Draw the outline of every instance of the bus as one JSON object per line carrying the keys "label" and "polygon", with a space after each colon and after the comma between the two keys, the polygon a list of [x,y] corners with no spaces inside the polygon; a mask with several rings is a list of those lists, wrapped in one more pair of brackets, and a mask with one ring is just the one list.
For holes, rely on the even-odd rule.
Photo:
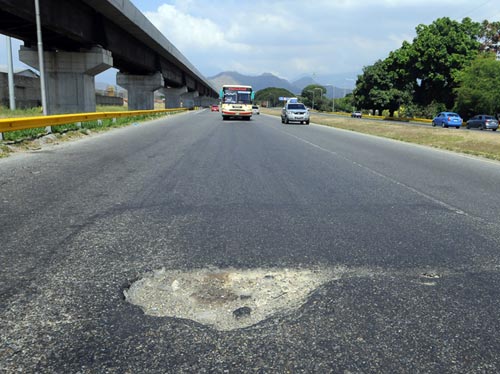
{"label": "bus", "polygon": [[230,118],[240,118],[246,120],[250,120],[252,113],[252,104],[254,97],[254,93],[251,86],[241,85],[223,85],[220,92],[221,107],[220,108],[223,120],[226,120]]}

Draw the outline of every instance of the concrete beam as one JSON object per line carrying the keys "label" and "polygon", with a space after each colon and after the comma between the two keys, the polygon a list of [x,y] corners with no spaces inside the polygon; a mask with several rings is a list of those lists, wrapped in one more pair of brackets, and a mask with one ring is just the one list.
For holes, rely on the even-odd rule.
{"label": "concrete beam", "polygon": [[182,95],[188,92],[188,91],[187,87],[182,87],[180,88],[165,88],[161,89],[161,90],[165,96],[165,108],[168,109],[173,108],[177,108],[181,107],[181,95]]}
{"label": "concrete beam", "polygon": [[174,87],[180,88],[180,87],[184,86],[183,75],[182,71],[177,67],[173,64],[164,59],[160,59],[160,69],[163,76],[167,85]]}
{"label": "concrete beam", "polygon": [[185,75],[184,79],[185,83],[189,90],[194,91],[197,89],[196,81],[191,76]]}
{"label": "concrete beam", "polygon": [[118,85],[124,88],[128,91],[128,110],[150,110],[154,109],[154,91],[164,87],[164,81],[161,72],[150,75],[135,75],[118,72],[116,80]]}
{"label": "concrete beam", "polygon": [[217,101],[213,98],[209,96],[201,96],[200,99],[200,106],[207,107],[213,104],[217,103]]}
{"label": "concrete beam", "polygon": [[[100,47],[95,47],[89,50],[77,52],[49,51],[44,52],[45,79],[46,83],[47,114],[55,114],[89,112],[96,112],[95,85],[95,76],[113,66],[113,59],[110,52]],[[19,53],[20,60],[26,64],[38,70],[39,70],[38,52],[36,48],[28,48],[21,46]]]}

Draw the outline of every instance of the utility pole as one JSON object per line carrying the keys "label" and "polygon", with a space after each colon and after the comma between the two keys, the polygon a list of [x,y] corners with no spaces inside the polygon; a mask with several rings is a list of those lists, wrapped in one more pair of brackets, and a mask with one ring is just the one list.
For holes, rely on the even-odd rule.
{"label": "utility pole", "polygon": [[11,37],[7,36],[7,48],[8,70],[8,75],[9,97],[9,104],[10,110],[16,110],[15,95],[14,72],[13,66],[12,51],[12,46]]}
{"label": "utility pole", "polygon": [[[43,115],[47,115],[47,108],[46,93],[45,78],[44,59],[44,55],[42,37],[41,25],[39,0],[35,0],[36,25],[37,33],[37,45],[39,62],[40,78],[40,82],[41,96]],[[52,133],[52,129],[49,125],[46,129],[47,133]]]}
{"label": "utility pole", "polygon": [[331,86],[332,88],[332,114],[335,110],[335,105],[334,101],[335,97],[335,86],[332,84],[328,84],[325,86]]}

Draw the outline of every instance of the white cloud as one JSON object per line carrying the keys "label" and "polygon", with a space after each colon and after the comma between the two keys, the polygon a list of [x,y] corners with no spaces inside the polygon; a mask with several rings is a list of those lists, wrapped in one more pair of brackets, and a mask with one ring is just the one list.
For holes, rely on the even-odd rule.
{"label": "white cloud", "polygon": [[363,66],[383,57],[383,54],[400,46],[402,38],[396,38],[394,33],[383,37],[377,37],[376,32],[366,31],[374,23],[373,12],[366,11],[359,13],[359,9],[365,7],[365,2],[351,0],[338,2],[324,1],[307,2],[301,1],[274,1],[269,4],[259,0],[252,2],[245,2],[230,0],[222,1],[215,7],[198,0],[190,0],[189,2],[179,1],[172,5],[164,4],[154,12],[147,12],[147,16],[160,30],[172,42],[206,75],[211,75],[224,70],[235,70],[246,74],[276,71],[282,76],[292,78],[314,72],[325,74],[360,71]]}
{"label": "white cloud", "polygon": [[[226,50],[237,52],[243,52],[252,48],[251,46],[236,42],[232,42],[231,39],[236,39],[231,36],[231,32],[227,32],[214,22],[207,18],[198,18],[183,12],[181,8],[178,8],[172,5],[165,4],[160,6],[156,12],[148,12],[144,14],[180,51],[193,49],[209,51],[214,48],[222,48]],[[187,9],[188,8],[185,3],[182,8]]]}
{"label": "white cloud", "polygon": [[415,36],[415,27],[420,24],[429,24],[441,16],[460,20],[467,15],[478,21],[485,19],[493,20],[500,15],[495,0],[482,0],[477,4],[468,0],[275,0],[219,0],[215,1],[197,0],[131,0],[135,4],[152,22],[189,60],[203,75],[210,76],[226,70],[235,70],[245,74],[260,74],[266,72],[273,72],[282,77],[292,79],[315,72],[319,75],[354,74],[361,71],[363,67],[386,57],[389,52],[400,47],[403,41],[412,41]]}

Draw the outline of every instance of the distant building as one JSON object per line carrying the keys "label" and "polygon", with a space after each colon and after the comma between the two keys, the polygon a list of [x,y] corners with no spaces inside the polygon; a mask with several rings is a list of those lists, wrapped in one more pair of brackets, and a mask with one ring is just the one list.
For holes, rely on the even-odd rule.
{"label": "distant building", "polygon": [[[14,91],[16,106],[16,108],[29,108],[41,106],[40,81],[38,73],[30,69],[15,68],[14,71]],[[5,66],[0,65],[0,105],[9,107],[8,68]]]}
{"label": "distant building", "polygon": [[109,106],[122,106],[124,105],[124,101],[123,97],[104,95],[103,95],[96,93],[96,105]]}
{"label": "distant building", "polygon": [[[118,86],[109,85],[103,84],[105,83],[96,82],[96,105],[109,106],[124,106],[124,98],[126,95],[126,90],[125,90]],[[105,85],[105,87],[102,86]]]}

